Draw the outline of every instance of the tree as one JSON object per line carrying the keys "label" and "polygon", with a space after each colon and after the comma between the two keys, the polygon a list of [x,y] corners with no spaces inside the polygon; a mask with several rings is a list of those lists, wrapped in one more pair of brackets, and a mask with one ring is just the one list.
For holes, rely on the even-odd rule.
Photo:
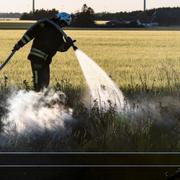
{"label": "tree", "polygon": [[77,12],[74,16],[72,24],[72,26],[81,27],[91,27],[95,26],[94,15],[94,10],[90,7],[89,7],[85,4],[84,4],[81,10],[81,12]]}

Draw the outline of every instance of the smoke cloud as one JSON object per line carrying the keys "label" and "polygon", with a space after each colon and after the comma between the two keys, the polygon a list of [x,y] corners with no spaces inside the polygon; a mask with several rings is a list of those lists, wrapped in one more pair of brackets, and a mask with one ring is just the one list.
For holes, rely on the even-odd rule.
{"label": "smoke cloud", "polygon": [[71,128],[66,129],[69,124],[74,121],[73,116],[72,118],[73,110],[64,106],[66,98],[65,94],[59,91],[55,92],[52,90],[45,90],[42,92],[37,93],[33,91],[28,92],[24,90],[19,91],[14,91],[10,96],[7,101],[7,107],[8,113],[1,119],[3,123],[3,137],[9,138],[13,139],[14,137],[21,136],[27,137],[36,134],[40,134],[46,132],[53,132],[53,134],[57,134],[64,136],[71,132]]}

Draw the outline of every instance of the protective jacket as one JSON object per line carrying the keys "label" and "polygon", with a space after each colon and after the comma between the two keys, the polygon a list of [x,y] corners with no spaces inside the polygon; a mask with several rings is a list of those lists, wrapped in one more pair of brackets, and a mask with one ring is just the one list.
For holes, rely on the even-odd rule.
{"label": "protective jacket", "polygon": [[43,19],[45,20],[41,20],[36,23],[29,29],[26,32],[23,36],[18,42],[18,44],[21,48],[22,47],[26,44],[33,39],[34,39],[31,49],[30,54],[29,52],[28,59],[30,60],[34,60],[42,61],[48,64],[50,64],[52,60],[52,58],[56,53],[58,51],[64,52],[68,50],[71,45],[64,39],[63,34],[59,31],[58,27],[60,28],[55,19]]}

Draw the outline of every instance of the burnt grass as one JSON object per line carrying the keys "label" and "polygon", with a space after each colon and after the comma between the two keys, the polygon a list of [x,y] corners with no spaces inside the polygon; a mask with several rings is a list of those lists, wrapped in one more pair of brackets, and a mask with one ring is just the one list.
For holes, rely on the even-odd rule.
{"label": "burnt grass", "polygon": [[[53,88],[57,91],[61,91],[65,93],[67,97],[67,100],[65,106],[73,108],[74,112],[72,117],[77,120],[73,123],[64,125],[71,129],[71,133],[67,135],[61,136],[52,132],[48,131],[41,133],[34,134],[30,136],[18,136],[14,138],[3,136],[3,124],[0,120],[0,146],[1,151],[100,151],[137,152],[166,151],[170,152],[180,151],[180,93],[179,88],[146,89],[142,88],[132,89],[122,89],[123,92],[127,101],[127,106],[121,114],[117,113],[114,107],[105,112],[95,107],[88,109],[80,102],[84,89],[79,87],[74,87],[70,82],[62,81],[56,84]],[[12,90],[13,89],[3,83],[0,88],[0,119],[6,116],[7,112],[7,100]],[[28,91],[32,89],[25,81],[19,89],[25,89]]]}

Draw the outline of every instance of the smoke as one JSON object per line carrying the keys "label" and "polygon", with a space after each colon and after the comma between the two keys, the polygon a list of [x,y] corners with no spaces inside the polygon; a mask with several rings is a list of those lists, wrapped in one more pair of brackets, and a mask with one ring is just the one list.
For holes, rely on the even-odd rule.
{"label": "smoke", "polygon": [[73,110],[64,106],[66,98],[65,94],[59,91],[55,92],[52,90],[45,90],[42,92],[37,93],[33,91],[28,92],[24,90],[14,91],[10,96],[7,101],[7,107],[8,113],[1,119],[3,123],[3,132],[4,136],[12,137],[17,135],[20,136],[30,136],[33,134],[42,133],[47,131],[55,133],[59,133],[64,136],[66,134],[70,133],[70,128],[66,129],[67,125],[74,120],[72,116]]}
{"label": "smoke", "polygon": [[86,106],[88,103],[90,107],[96,106],[100,109],[107,110],[111,107],[115,107],[117,112],[122,112],[125,105],[124,98],[123,94],[117,86],[106,73],[106,72],[101,69],[93,60],[80,50],[76,50],[75,53],[79,62],[80,65],[87,84],[89,89],[89,93],[86,97]]}

